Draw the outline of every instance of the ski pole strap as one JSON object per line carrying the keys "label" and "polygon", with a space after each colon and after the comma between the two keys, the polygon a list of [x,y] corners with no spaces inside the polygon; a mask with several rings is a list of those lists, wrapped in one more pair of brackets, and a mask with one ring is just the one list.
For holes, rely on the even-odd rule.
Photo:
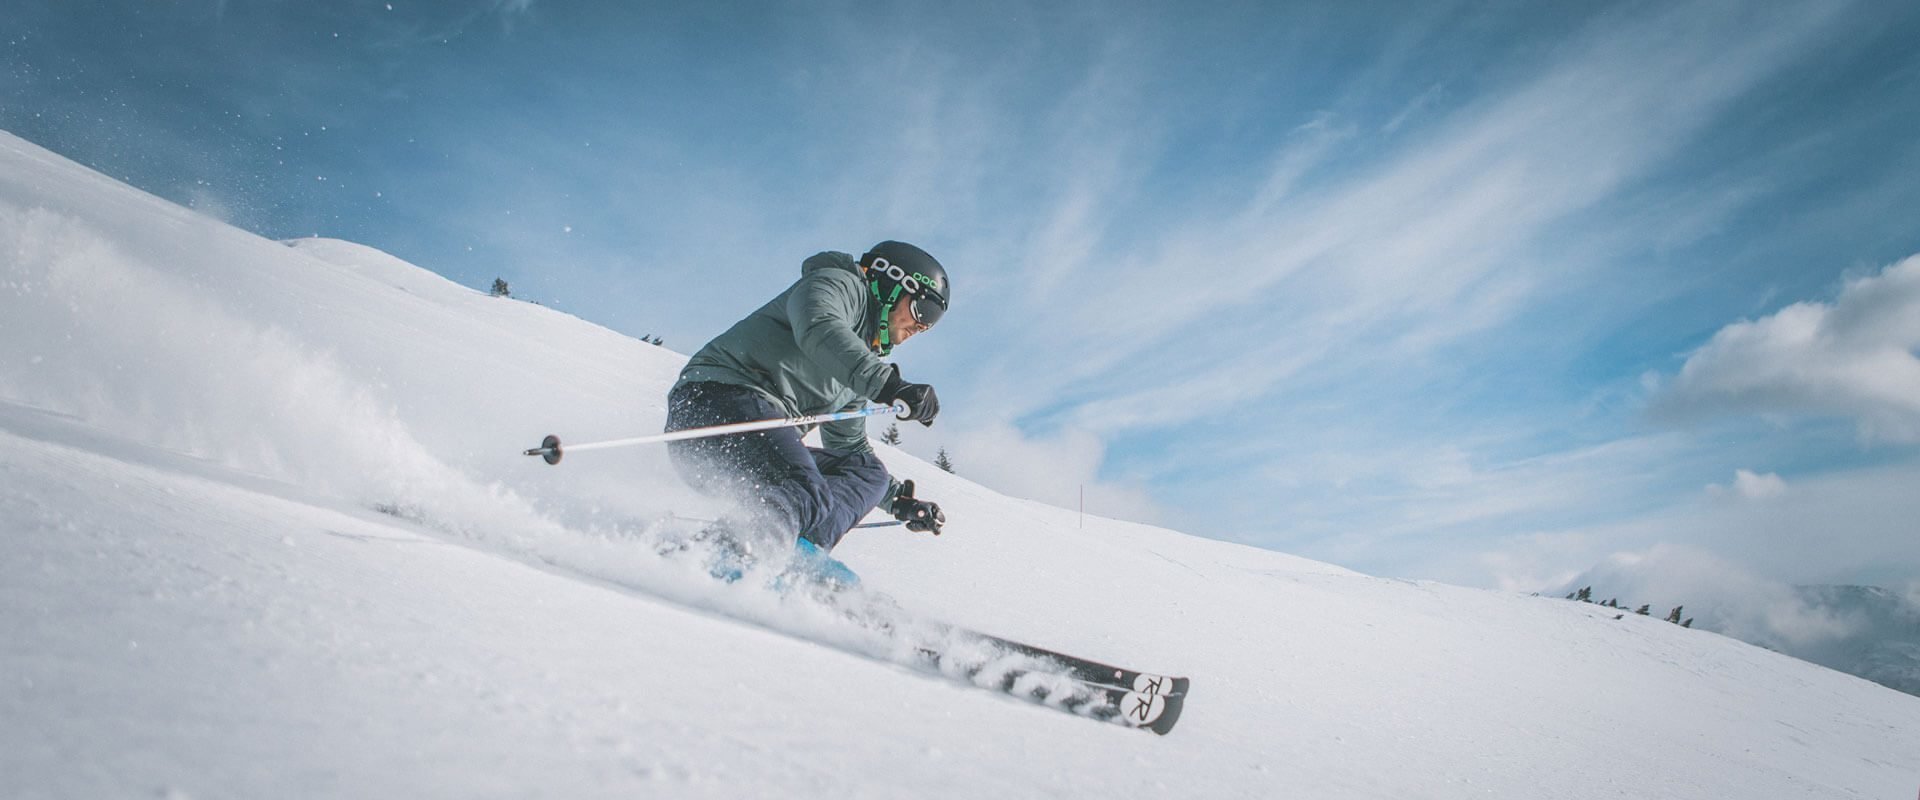
{"label": "ski pole strap", "polygon": [[[870,406],[854,410],[799,417],[760,420],[688,429],[647,436],[571,445],[565,445],[564,451],[592,450],[704,438],[731,434],[818,424],[888,414],[899,416],[908,413],[908,406],[900,401],[888,406]],[[550,464],[558,464],[564,450],[557,436],[549,435],[539,447],[523,451],[526,456],[541,456]]]}

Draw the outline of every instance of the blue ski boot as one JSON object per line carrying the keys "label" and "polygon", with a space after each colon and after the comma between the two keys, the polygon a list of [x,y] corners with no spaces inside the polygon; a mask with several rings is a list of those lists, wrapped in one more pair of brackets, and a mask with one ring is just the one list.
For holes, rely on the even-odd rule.
{"label": "blue ski boot", "polygon": [[833,589],[843,589],[858,586],[860,582],[858,575],[849,567],[809,540],[802,538],[796,541],[791,568],[781,576],[783,585],[790,574],[794,580]]}

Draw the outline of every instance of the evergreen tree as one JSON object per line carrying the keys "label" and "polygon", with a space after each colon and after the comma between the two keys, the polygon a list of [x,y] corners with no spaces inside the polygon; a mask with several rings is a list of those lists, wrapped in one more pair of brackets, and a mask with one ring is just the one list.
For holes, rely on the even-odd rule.
{"label": "evergreen tree", "polygon": [[1650,615],[1650,604],[1644,604],[1637,609],[1636,609],[1634,613],[1644,616]]}
{"label": "evergreen tree", "polygon": [[1577,591],[1575,599],[1581,602],[1591,602],[1591,593],[1592,587],[1588,586]]}
{"label": "evergreen tree", "polygon": [[1678,624],[1681,622],[1683,606],[1676,606],[1670,613],[1667,618],[1667,621],[1671,623]]}
{"label": "evergreen tree", "polygon": [[510,289],[508,283],[497,276],[493,283],[490,294],[496,297],[510,297]]}
{"label": "evergreen tree", "polygon": [[897,423],[890,423],[880,437],[880,441],[888,445],[897,446],[901,444],[901,435]]}
{"label": "evergreen tree", "polygon": [[951,461],[945,448],[941,447],[936,456],[935,465],[941,469],[950,473],[954,473],[954,466]]}

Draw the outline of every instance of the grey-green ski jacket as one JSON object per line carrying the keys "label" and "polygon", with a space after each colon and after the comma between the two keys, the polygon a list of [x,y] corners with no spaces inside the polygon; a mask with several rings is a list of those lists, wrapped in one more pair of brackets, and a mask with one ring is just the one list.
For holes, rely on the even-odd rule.
{"label": "grey-green ski jacket", "polygon": [[[744,386],[765,393],[793,417],[856,409],[881,392],[893,369],[869,348],[879,322],[871,293],[853,255],[828,250],[805,259],[801,277],[790,288],[721,334],[693,355],[679,377],[679,383],[707,381]],[[829,450],[870,452],[863,418],[823,424],[822,443]]]}

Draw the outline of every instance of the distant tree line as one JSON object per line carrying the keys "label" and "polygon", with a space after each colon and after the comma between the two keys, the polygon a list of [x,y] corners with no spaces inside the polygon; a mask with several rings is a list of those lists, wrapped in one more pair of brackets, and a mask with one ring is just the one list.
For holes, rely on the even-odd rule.
{"label": "distant tree line", "polygon": [[[1674,607],[1666,617],[1666,621],[1690,629],[1695,619],[1688,617],[1682,620],[1684,605]],[[1567,595],[1565,599],[1588,603],[1594,603],[1592,591],[1592,586],[1587,586]],[[1604,607],[1618,609],[1622,607],[1616,597],[1596,604]],[[1650,616],[1650,604],[1644,604],[1635,609],[1633,613],[1643,616]],[[1616,619],[1622,618],[1624,614],[1616,615]]]}

